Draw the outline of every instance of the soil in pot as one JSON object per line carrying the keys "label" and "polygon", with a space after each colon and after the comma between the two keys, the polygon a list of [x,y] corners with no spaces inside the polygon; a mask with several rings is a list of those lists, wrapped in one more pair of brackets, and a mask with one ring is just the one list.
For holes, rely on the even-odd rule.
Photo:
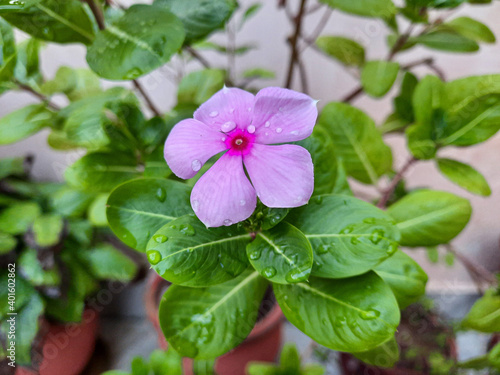
{"label": "soil in pot", "polygon": [[420,304],[413,304],[403,311],[400,325],[396,334],[396,340],[399,346],[400,352],[400,359],[393,368],[380,368],[367,365],[354,357],[346,353],[341,353],[341,362],[344,375],[425,375],[431,373],[431,362],[430,358],[435,358],[439,356],[446,360],[457,358],[455,338],[452,328],[443,321],[437,313],[429,310]]}
{"label": "soil in pot", "polygon": [[63,324],[48,322],[43,323],[47,328],[41,346],[41,351],[43,354],[43,358],[40,363],[38,371],[20,367],[16,370],[15,375],[80,375],[91,358],[94,349],[98,328],[98,313],[92,309],[85,309],[81,323],[67,324]]}
{"label": "soil in pot", "polygon": [[[269,288],[266,293],[260,306],[257,322],[251,333],[243,343],[230,352],[217,359],[216,366],[217,375],[246,375],[245,368],[249,361],[260,361],[271,362],[275,360],[281,346],[281,337],[283,321],[283,315],[276,301],[271,288]],[[148,290],[146,296],[146,306],[148,318],[153,324],[158,334],[159,346],[163,349],[167,349],[167,343],[164,337],[159,324],[158,313],[159,303],[163,294],[170,284],[153,272],[148,279]],[[184,360],[185,375],[192,375],[192,361],[188,359]]]}

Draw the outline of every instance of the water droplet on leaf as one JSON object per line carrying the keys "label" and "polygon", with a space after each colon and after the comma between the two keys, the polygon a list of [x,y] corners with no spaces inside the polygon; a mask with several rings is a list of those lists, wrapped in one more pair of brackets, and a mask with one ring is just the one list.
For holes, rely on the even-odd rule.
{"label": "water droplet on leaf", "polygon": [[164,235],[160,234],[158,235],[153,236],[154,241],[158,243],[163,243],[167,241],[168,239],[168,237]]}
{"label": "water droplet on leaf", "polygon": [[159,187],[156,193],[156,195],[157,199],[161,202],[164,202],[166,198],[166,191],[163,187]]}
{"label": "water droplet on leaf", "polygon": [[161,261],[162,257],[160,253],[161,252],[155,251],[157,250],[147,251],[147,256],[148,260],[152,265],[156,265],[157,264]]}
{"label": "water droplet on leaf", "polygon": [[277,270],[273,267],[272,266],[265,268],[263,271],[263,275],[267,278],[271,278],[275,276],[277,272]]}

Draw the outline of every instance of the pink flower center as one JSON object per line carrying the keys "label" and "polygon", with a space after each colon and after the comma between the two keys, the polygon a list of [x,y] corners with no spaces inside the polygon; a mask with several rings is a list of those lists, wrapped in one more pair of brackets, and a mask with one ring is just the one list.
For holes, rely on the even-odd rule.
{"label": "pink flower center", "polygon": [[227,139],[226,137],[225,143],[229,150],[229,155],[245,155],[249,153],[253,145],[255,138],[254,134],[249,133],[248,131],[239,129],[235,129],[235,130],[229,133]]}

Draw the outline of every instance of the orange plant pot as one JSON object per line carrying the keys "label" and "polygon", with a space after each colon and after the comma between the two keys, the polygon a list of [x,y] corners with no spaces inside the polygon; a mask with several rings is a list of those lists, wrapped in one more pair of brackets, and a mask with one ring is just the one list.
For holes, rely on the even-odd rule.
{"label": "orange plant pot", "polygon": [[[246,375],[245,369],[248,363],[252,361],[259,361],[272,362],[276,359],[282,342],[282,337],[283,315],[279,307],[276,303],[269,313],[260,321],[255,326],[245,341],[236,348],[217,359],[216,366],[216,370],[219,375]],[[145,301],[148,318],[152,323],[158,335],[158,341],[160,348],[167,349],[168,345],[160,327],[158,314],[161,289],[163,284],[163,279],[155,273],[151,273],[148,278],[147,287],[147,291],[145,295]],[[184,358],[184,371],[185,375],[192,375],[192,360],[188,358]]]}
{"label": "orange plant pot", "polygon": [[98,328],[98,322],[99,318],[98,313],[94,310],[89,308],[84,311],[81,323],[65,324],[49,323],[43,320],[42,324],[47,326],[47,333],[44,337],[42,347],[43,358],[39,367],[39,372],[23,367],[19,367],[14,375],[80,375],[88,363],[94,351]]}

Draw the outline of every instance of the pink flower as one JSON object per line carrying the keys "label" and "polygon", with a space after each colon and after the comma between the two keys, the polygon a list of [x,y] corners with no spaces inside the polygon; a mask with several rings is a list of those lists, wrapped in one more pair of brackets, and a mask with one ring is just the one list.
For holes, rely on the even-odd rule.
{"label": "pink flower", "polygon": [[265,206],[272,207],[296,207],[306,204],[312,195],[314,184],[313,164],[309,152],[301,146],[282,144],[306,139],[312,132],[318,115],[316,102],[306,95],[290,90],[274,87],[265,88],[254,95],[241,89],[225,87],[200,106],[194,114],[194,118],[181,121],[173,128],[165,144],[164,155],[167,163],[175,175],[183,179],[192,178],[210,158],[221,152],[226,151],[218,160],[196,183],[191,194],[191,205],[199,219],[208,227],[226,226],[248,219],[256,208],[257,195]]}

